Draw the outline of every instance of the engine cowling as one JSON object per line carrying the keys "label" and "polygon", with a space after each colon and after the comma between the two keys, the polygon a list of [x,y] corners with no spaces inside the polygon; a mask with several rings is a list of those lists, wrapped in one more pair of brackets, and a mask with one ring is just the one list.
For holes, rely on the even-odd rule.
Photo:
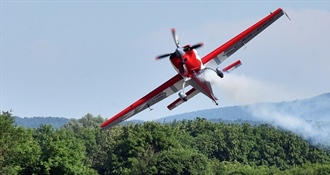
{"label": "engine cowling", "polygon": [[217,67],[216,70],[217,75],[221,78],[225,77],[224,76],[224,75],[220,67]]}
{"label": "engine cowling", "polygon": [[178,94],[181,100],[183,100],[185,103],[188,99],[187,98],[187,95],[183,92],[179,92],[179,94]]}

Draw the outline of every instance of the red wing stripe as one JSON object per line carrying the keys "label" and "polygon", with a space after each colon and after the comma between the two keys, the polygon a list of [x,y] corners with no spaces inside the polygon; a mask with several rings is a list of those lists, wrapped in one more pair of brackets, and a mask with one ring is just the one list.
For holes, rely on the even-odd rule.
{"label": "red wing stripe", "polygon": [[160,94],[166,89],[170,87],[174,84],[182,79],[182,78],[178,73],[177,75],[173,77],[169,80],[154,90],[131,105],[108,120],[101,124],[102,129],[106,129],[113,126],[114,125],[119,123],[124,120],[141,111],[141,109],[145,109],[145,106],[140,106],[148,102],[148,100],[149,100]]}
{"label": "red wing stripe", "polygon": [[[204,65],[206,63],[213,59],[215,59],[218,57],[228,57],[257,35],[274,22],[284,14],[282,9],[280,8],[275,11],[250,27],[233,38],[210,53],[201,59]],[[224,60],[220,61],[221,62]]]}
{"label": "red wing stripe", "polygon": [[181,101],[181,99],[179,98],[177,99],[169,105],[166,107],[170,110],[171,110],[175,107],[177,106],[175,105]]}

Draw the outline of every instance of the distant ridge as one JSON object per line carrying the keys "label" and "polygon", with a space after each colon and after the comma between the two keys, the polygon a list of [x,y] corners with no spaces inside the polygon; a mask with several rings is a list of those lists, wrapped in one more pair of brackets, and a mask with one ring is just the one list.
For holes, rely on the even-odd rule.
{"label": "distant ridge", "polygon": [[263,103],[258,103],[250,105],[225,107],[209,109],[202,110],[180,114],[166,117],[155,120],[155,121],[160,122],[170,122],[174,120],[174,119],[179,120],[187,119],[191,120],[197,118],[195,117],[205,118],[209,120],[218,119],[235,121],[233,120],[238,120],[261,121],[252,115],[249,109],[259,107],[263,105],[266,105],[278,111],[281,111],[287,114],[298,116],[305,120],[320,121],[330,121],[330,93],[326,93],[311,98],[291,101],[287,102]]}
{"label": "distant ridge", "polygon": [[59,128],[68,122],[69,120],[68,118],[60,117],[31,117],[33,118],[23,117],[23,118],[15,116],[15,123],[17,126],[21,126],[27,128],[37,128],[41,125],[50,125],[54,127],[52,128]]}
{"label": "distant ridge", "polygon": [[212,119],[219,119],[219,118],[223,120],[235,120],[239,119],[246,120],[250,120],[253,116],[242,107],[244,106],[231,106],[229,107],[225,107],[209,109],[195,111],[193,112],[184,113],[166,117],[158,119],[155,121],[162,122],[170,122],[174,120],[182,120],[186,119],[187,120],[191,120],[197,117],[201,118]]}
{"label": "distant ridge", "polygon": [[[259,107],[263,105],[267,105],[269,107],[278,111],[281,111],[287,114],[298,116],[303,119],[310,121],[320,121],[330,123],[330,93],[326,93],[311,98],[296,100],[287,102],[267,103],[258,103],[250,105],[238,106],[223,107],[219,108],[208,109],[185,113],[166,117],[155,120],[157,122],[163,123],[164,122],[171,122],[174,120],[192,120],[196,118],[196,117],[203,118],[214,121],[216,120],[229,121],[235,122],[236,121],[243,121],[261,122],[262,120],[252,115],[249,109]],[[18,126],[22,126],[28,128],[36,128],[42,125],[51,125],[55,128],[59,128],[68,122],[70,120],[68,118],[60,117],[34,117],[30,118],[24,117],[15,117],[15,124]],[[122,124],[137,123],[142,123],[145,121],[139,120],[129,120],[122,123]]]}

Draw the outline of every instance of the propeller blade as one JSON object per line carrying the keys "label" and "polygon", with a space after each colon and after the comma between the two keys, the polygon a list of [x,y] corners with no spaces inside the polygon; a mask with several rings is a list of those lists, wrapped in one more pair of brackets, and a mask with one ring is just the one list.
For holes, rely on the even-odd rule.
{"label": "propeller blade", "polygon": [[180,48],[179,44],[179,40],[177,35],[176,34],[175,28],[172,28],[171,30],[174,41],[178,49],[179,46]]}
{"label": "propeller blade", "polygon": [[160,55],[155,58],[157,60],[167,57],[171,56],[171,53],[166,54]]}
{"label": "propeller blade", "polygon": [[191,45],[191,49],[196,49],[203,46],[204,45],[201,41],[201,43],[196,44],[192,46]]}
{"label": "propeller blade", "polygon": [[188,46],[184,48],[184,52],[190,51],[190,50],[199,48],[199,47],[203,46],[203,43],[202,42],[191,46]]}

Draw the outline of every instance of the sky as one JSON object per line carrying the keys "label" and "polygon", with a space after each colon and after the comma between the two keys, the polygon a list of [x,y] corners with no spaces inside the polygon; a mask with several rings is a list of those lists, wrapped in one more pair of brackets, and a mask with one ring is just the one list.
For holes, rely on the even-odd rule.
{"label": "sky", "polygon": [[172,111],[167,110],[166,106],[179,97],[175,94],[152,107],[155,109],[151,111],[145,110],[131,119],[152,120],[172,115],[204,109],[237,105],[253,104],[259,102],[275,102],[309,98],[324,93],[330,92],[330,60],[328,55],[330,46],[330,2],[324,1],[169,1],[39,1],[14,1],[0,0],[1,20],[1,42],[0,111],[12,110],[13,115],[22,117],[49,116],[72,118],[80,118],[89,113],[106,118],[110,118],[175,75],[175,71],[168,60],[155,61],[155,56],[174,51],[175,47],[170,31],[175,26],[181,45],[203,42],[205,47],[197,49],[201,56],[205,55],[241,32],[279,7],[283,8],[292,20],[283,16],[237,52],[220,65],[222,68],[239,59],[243,65],[226,76],[214,85],[214,92],[219,100],[219,106],[215,106],[211,100],[200,94]]}

